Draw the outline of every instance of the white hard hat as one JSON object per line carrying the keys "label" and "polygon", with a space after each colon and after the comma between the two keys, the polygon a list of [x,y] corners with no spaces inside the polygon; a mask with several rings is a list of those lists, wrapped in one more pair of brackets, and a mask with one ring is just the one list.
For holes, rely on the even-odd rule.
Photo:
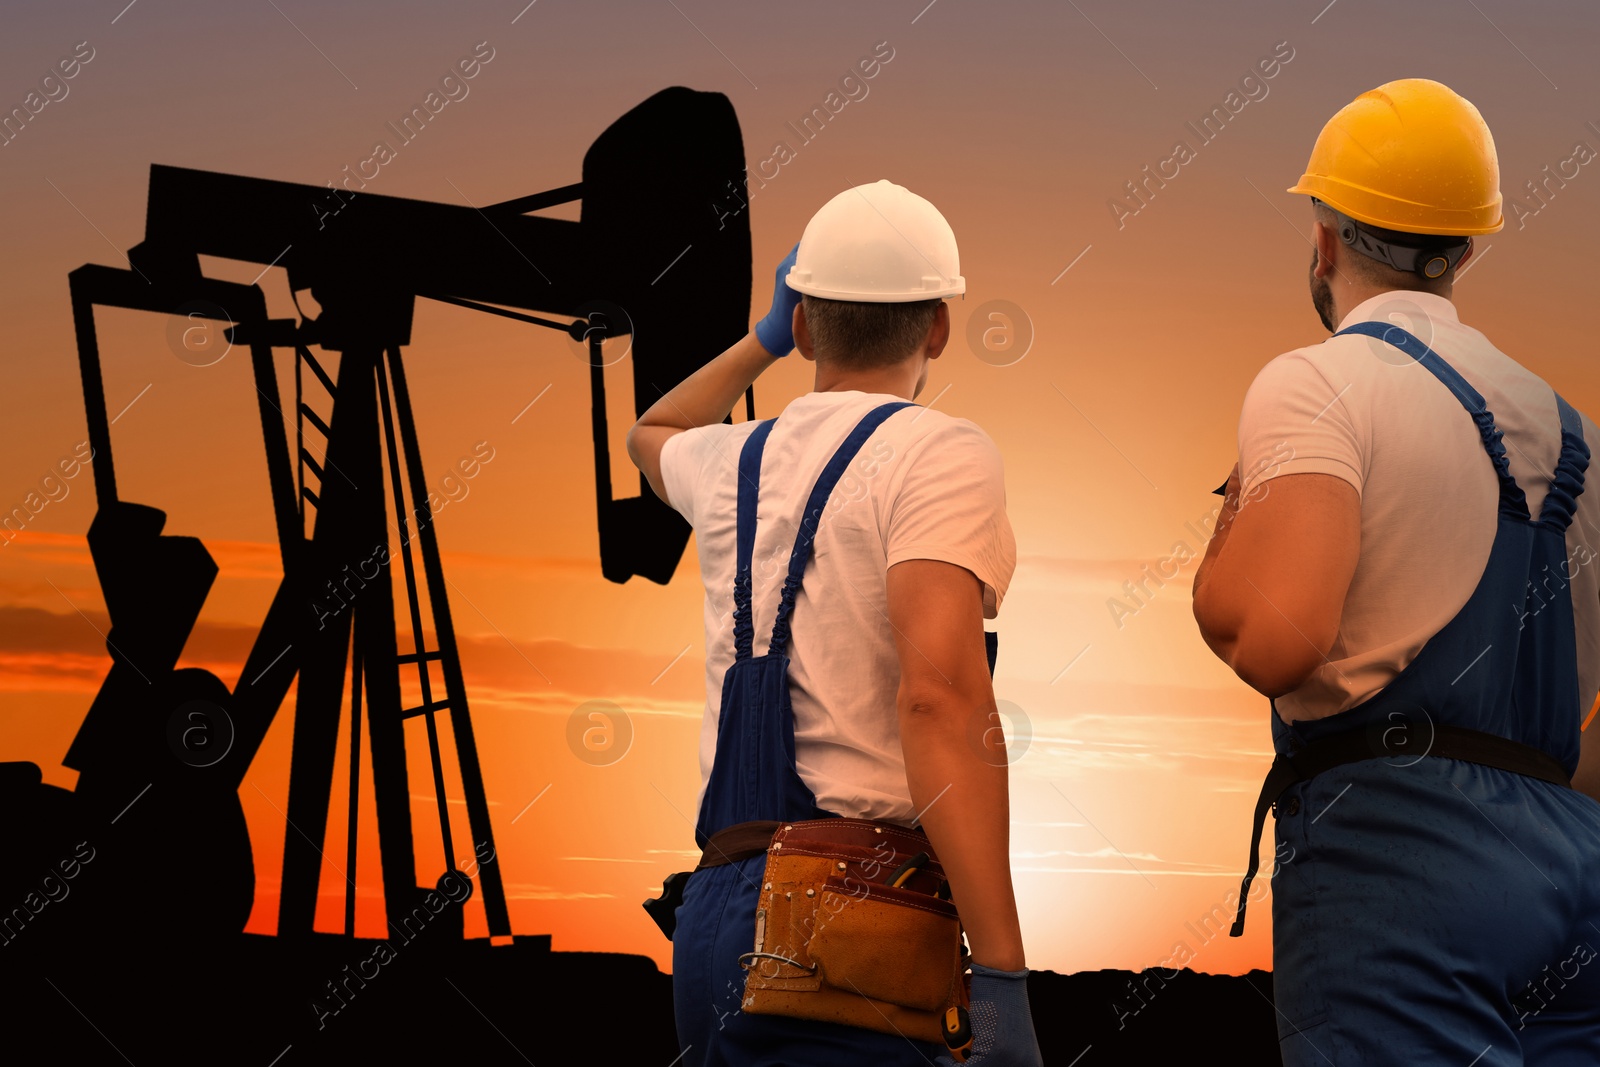
{"label": "white hard hat", "polygon": [[796,259],[785,282],[799,293],[826,299],[868,302],[907,302],[954,296],[965,292],[954,233],[942,214],[927,200],[885,179],[875,183],[853,187],[835,196],[812,217],[801,238]]}

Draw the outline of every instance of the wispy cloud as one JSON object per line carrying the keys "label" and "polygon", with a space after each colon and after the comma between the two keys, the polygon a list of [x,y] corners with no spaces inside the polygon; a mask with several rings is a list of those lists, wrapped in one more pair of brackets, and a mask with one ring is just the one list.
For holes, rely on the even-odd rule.
{"label": "wispy cloud", "polygon": [[[1150,852],[1121,852],[1109,846],[1087,851],[1060,849],[1012,852],[1013,869],[1067,873],[1092,873],[1101,870],[1096,867],[1072,864],[1041,866],[1027,862],[1056,858],[1094,860],[1126,860],[1137,861],[1139,871],[1146,873],[1189,874],[1207,874],[1236,873],[1231,866],[1165,859]],[[1124,863],[1117,873],[1136,873]]]}
{"label": "wispy cloud", "polygon": [[616,894],[581,891],[559,890],[543,885],[515,883],[506,885],[506,898],[510,900],[565,901],[584,900],[614,899]]}

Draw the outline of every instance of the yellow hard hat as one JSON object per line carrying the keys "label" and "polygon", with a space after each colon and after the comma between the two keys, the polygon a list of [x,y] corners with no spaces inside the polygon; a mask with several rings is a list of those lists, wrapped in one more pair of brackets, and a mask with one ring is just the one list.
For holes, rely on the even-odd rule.
{"label": "yellow hard hat", "polygon": [[1389,230],[1418,234],[1466,236],[1498,232],[1504,226],[1497,157],[1491,134],[1476,106],[1446,86],[1428,79],[1400,79],[1363,93],[1329,119],[1316,140],[1305,173],[1289,191],[1310,195],[1359,222]]}

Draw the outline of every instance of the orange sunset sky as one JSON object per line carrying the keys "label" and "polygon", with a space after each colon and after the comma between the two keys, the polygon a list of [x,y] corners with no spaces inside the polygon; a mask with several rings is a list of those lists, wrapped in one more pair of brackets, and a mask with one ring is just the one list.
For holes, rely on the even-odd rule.
{"label": "orange sunset sky", "polygon": [[[0,149],[4,319],[0,507],[38,510],[0,554],[0,759],[37,761],[49,783],[73,785],[61,760],[108,666],[105,609],[83,537],[95,511],[91,472],[65,482],[41,509],[41,480],[86,437],[66,275],[86,261],[118,266],[142,236],[149,165],[160,163],[320,185],[357,163],[456,61],[488,41],[493,60],[370,184],[370,192],[481,205],[575,182],[588,143],[619,114],[669,84],[725,92],[737,110],[751,173],[756,317],[768,307],[772,269],[818,206],[847,186],[889,177],[937,203],[957,232],[969,292],[952,303],[954,336],[920,400],[983,425],[1001,448],[1020,563],[1000,616],[996,697],[1033,736],[1012,769],[1013,863],[1030,966],[1064,971],[1157,965],[1186,941],[1196,970],[1233,973],[1270,965],[1270,909],[1256,907],[1245,938],[1200,941],[1188,927],[1239,884],[1255,792],[1269,760],[1268,705],[1209,655],[1190,617],[1191,564],[1130,616],[1107,605],[1181,541],[1198,551],[1235,449],[1237,407],[1257,368],[1278,353],[1325,337],[1306,295],[1308,204],[1289,193],[1323,121],[1357,93],[1398,76],[1442,79],[1479,105],[1498,144],[1509,225],[1484,239],[1456,294],[1462,315],[1594,416],[1600,409],[1589,306],[1600,175],[1574,158],[1600,149],[1600,74],[1591,58],[1600,12],[1578,3],[1312,1],[1217,4],[900,2],[871,4],[559,3],[207,5],[109,2],[22,5],[0,45],[0,101],[10,110],[81,40],[94,51],[75,79]],[[692,865],[697,733],[704,700],[700,586],[692,545],[670,585],[607,583],[598,566],[586,365],[553,333],[420,300],[406,359],[429,485],[486,440],[494,457],[436,519],[515,932],[552,934],[555,949],[641,952],[670,967],[670,948],[639,906],[668,872]],[[234,684],[280,575],[247,353],[199,368],[172,356],[166,317],[103,308],[97,315],[122,498],[166,510],[167,532],[201,537],[221,571],[183,660]],[[257,896],[249,930],[275,931],[293,712],[290,694],[240,791],[255,848]],[[566,745],[568,716],[591,699],[619,704],[634,731],[629,752],[607,767],[581,761]],[[420,720],[408,723],[419,879],[431,884],[443,866]],[[892,55],[809,142],[792,130],[873,49]],[[383,929],[370,796],[358,867],[358,934]],[[295,314],[283,270],[208,259],[208,274],[263,286],[272,315]],[[755,386],[761,418],[809,388],[808,363],[781,362]],[[1145,202],[1116,198],[1184,140],[1194,157]],[[611,391],[616,479],[634,484],[620,445],[632,403],[620,372]],[[980,343],[990,301],[1009,301],[1016,337],[996,355]],[[345,879],[325,869],[319,928],[340,928]],[[1233,91],[1243,103],[1209,143],[1189,129]],[[337,778],[325,851],[345,855],[343,776]],[[1240,83],[1275,51],[1282,60],[1270,79]],[[456,820],[456,858],[473,851],[463,816]],[[280,381],[290,391],[291,353],[279,350]],[[475,896],[468,933],[485,929]]]}

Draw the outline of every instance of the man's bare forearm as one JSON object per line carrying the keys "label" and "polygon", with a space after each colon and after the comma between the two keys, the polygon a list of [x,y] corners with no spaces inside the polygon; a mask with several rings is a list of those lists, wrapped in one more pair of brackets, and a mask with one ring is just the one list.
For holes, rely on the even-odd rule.
{"label": "man's bare forearm", "polygon": [[1246,501],[1236,497],[1236,480],[1229,483],[1236,501],[1231,520],[1220,524],[1197,579],[1192,607],[1204,641],[1244,682],[1273,699],[1295,690],[1325,664],[1338,638],[1345,600],[1360,556],[1361,516],[1359,490],[1349,481],[1326,473],[1289,473],[1272,479],[1270,496],[1262,486]]}
{"label": "man's bare forearm", "polygon": [[[955,685],[948,694],[899,695],[899,718],[908,785],[921,822],[948,878],[976,963],[1011,972],[1026,966],[1011,877],[1009,849],[1009,804],[1005,750],[992,694],[985,679],[981,694],[962,695]],[[980,751],[980,738],[996,742]]]}
{"label": "man's bare forearm", "polygon": [[721,422],[732,410],[739,397],[776,360],[751,332],[698,369],[665,394],[639,418],[638,425],[689,429]]}

